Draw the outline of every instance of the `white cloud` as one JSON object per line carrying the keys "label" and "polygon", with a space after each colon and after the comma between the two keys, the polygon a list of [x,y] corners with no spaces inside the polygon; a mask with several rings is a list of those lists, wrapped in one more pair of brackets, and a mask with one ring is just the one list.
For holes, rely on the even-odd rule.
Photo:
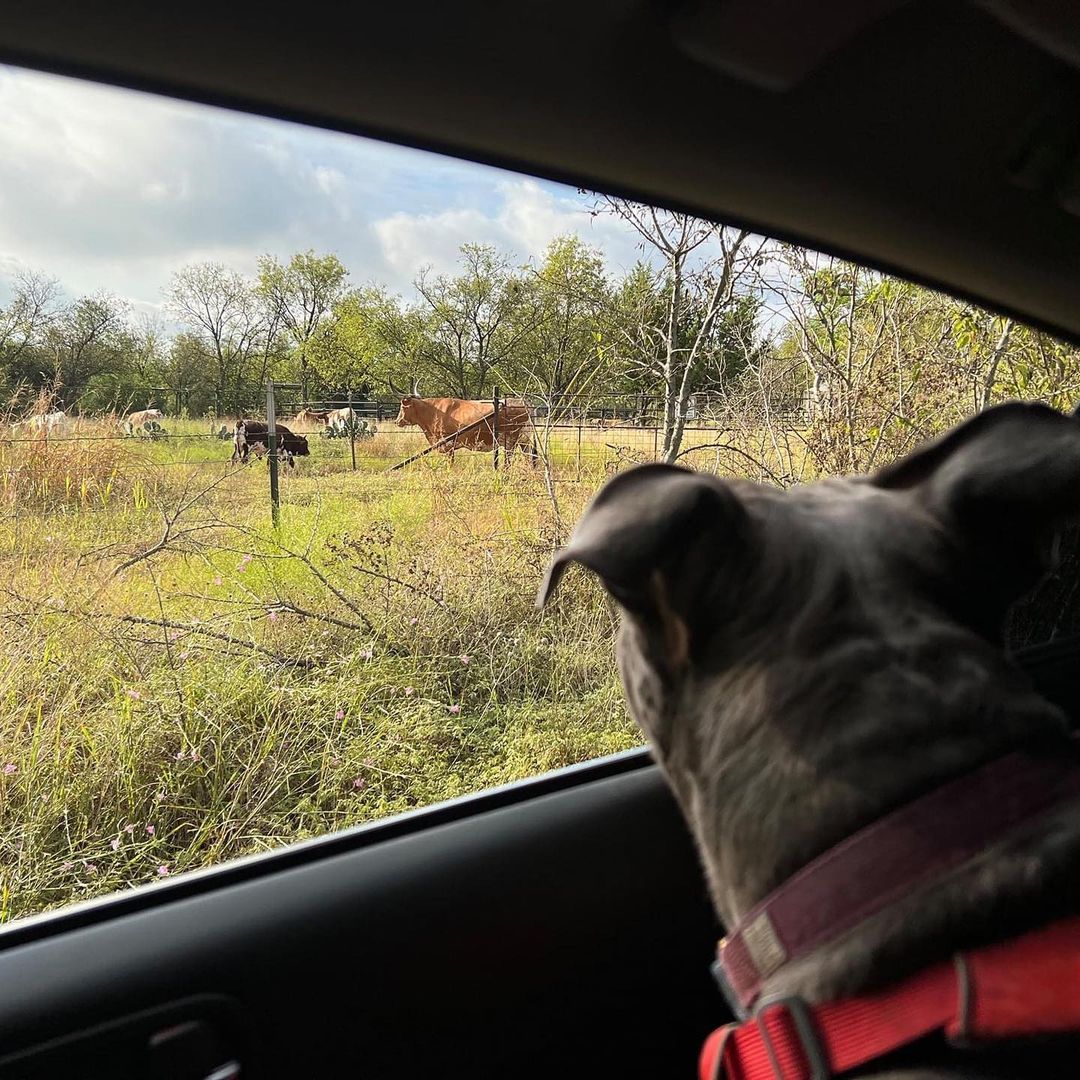
{"label": "white cloud", "polygon": [[145,311],[159,310],[170,275],[185,264],[212,259],[251,274],[261,253],[283,258],[307,248],[339,254],[357,284],[374,279],[404,294],[422,266],[451,271],[463,242],[490,243],[518,259],[538,258],[553,237],[572,232],[603,250],[613,272],[624,268],[640,256],[626,227],[609,217],[590,217],[587,202],[572,189],[465,162],[368,140],[0,65],[0,303],[4,298],[4,282],[21,266],[57,277],[70,295],[109,291]]}
{"label": "white cloud", "polygon": [[602,251],[610,269],[621,272],[641,256],[633,234],[625,225],[609,216],[592,216],[587,199],[529,178],[514,178],[498,182],[489,212],[476,208],[454,208],[435,213],[411,213],[400,211],[375,223],[374,230],[381,244],[383,259],[401,281],[410,281],[422,267],[429,266],[437,273],[453,272],[462,244],[470,242],[490,244],[522,260],[539,259],[554,238],[573,233]]}

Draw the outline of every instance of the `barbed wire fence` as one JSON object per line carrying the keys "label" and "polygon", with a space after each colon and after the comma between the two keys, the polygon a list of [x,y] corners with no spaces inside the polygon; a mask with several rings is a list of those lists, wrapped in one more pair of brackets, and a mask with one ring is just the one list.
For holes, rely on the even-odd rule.
{"label": "barbed wire fence", "polygon": [[[492,398],[472,401],[473,411],[454,431],[426,431],[414,426],[398,426],[401,398],[360,397],[348,392],[331,398],[305,399],[298,384],[266,383],[264,409],[246,409],[236,418],[213,411],[201,419],[166,414],[132,427],[125,416],[86,417],[42,412],[0,427],[0,483],[7,489],[8,475],[20,467],[20,451],[46,455],[63,448],[109,444],[141,451],[131,459],[130,468],[239,469],[233,443],[236,419],[259,420],[267,425],[265,452],[269,509],[275,528],[280,524],[281,465],[296,463],[279,445],[282,430],[306,440],[309,458],[321,474],[338,471],[393,475],[448,451],[459,471],[510,469],[518,456],[536,465],[538,453],[548,478],[560,483],[599,484],[607,476],[631,466],[661,459],[664,440],[661,402],[639,394],[564,397],[554,403],[536,397],[503,395],[496,387]],[[810,419],[802,409],[774,414],[769,432],[772,445],[757,431],[755,444],[738,428],[743,419],[707,401],[691,401],[679,456],[695,466],[782,482],[793,477],[796,452],[777,445],[777,432],[798,442]],[[221,444],[221,454],[163,453],[162,448]],[[515,407],[525,406],[529,420],[524,432],[507,421]],[[181,430],[199,423],[207,425],[203,431]]]}

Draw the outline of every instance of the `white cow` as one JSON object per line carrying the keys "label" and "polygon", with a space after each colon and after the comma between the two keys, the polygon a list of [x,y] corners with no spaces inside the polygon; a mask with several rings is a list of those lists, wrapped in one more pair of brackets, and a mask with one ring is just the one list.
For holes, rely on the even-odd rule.
{"label": "white cow", "polygon": [[159,420],[163,418],[163,413],[160,409],[152,408],[131,413],[123,423],[125,433],[131,435],[142,429],[150,422]]}
{"label": "white cow", "polygon": [[68,428],[70,422],[65,411],[57,409],[49,412],[35,415],[24,421],[24,426],[30,430],[48,435],[65,432]]}

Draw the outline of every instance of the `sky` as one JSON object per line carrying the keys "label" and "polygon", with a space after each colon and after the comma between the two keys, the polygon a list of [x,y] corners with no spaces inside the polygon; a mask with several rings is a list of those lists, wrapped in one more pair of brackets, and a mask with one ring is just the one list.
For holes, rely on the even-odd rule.
{"label": "sky", "polygon": [[589,199],[562,185],[380,142],[0,65],[0,303],[10,294],[6,284],[19,269],[37,270],[59,280],[70,297],[104,291],[129,302],[136,312],[161,313],[163,289],[176,269],[192,262],[216,261],[250,275],[259,256],[268,253],[282,260],[307,249],[338,254],[356,286],[375,281],[405,295],[421,267],[450,272],[462,242],[491,243],[520,260],[538,258],[553,237],[574,232],[603,252],[611,272],[620,273],[641,257],[634,235],[617,220],[588,214]]}

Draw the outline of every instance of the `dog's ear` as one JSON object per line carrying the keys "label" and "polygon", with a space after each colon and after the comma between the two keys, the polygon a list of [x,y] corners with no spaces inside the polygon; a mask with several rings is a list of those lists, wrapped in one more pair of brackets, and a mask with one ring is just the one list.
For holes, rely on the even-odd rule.
{"label": "dog's ear", "polygon": [[553,559],[539,593],[538,606],[548,602],[570,562],[577,562],[596,573],[613,599],[645,625],[660,632],[670,666],[681,666],[689,654],[697,604],[708,590],[704,578],[715,564],[721,547],[728,550],[745,530],[748,518],[738,499],[721,480],[670,465],[652,464],[632,469],[613,478],[598,493],[575,528],[569,543]]}
{"label": "dog's ear", "polygon": [[928,506],[943,517],[959,523],[972,521],[982,525],[988,517],[1004,514],[1012,515],[1000,525],[1024,524],[1039,527],[1058,525],[1080,512],[1080,420],[1077,413],[1067,416],[1045,405],[1012,402],[991,408],[871,477],[876,486],[893,489],[917,489]]}
{"label": "dog's ear", "polygon": [[871,477],[871,483],[884,488],[911,491],[959,542],[972,570],[997,597],[986,597],[989,607],[1006,606],[1031,587],[1055,561],[1058,531],[1070,520],[1080,515],[1080,416],[1067,416],[1047,406],[1014,402],[991,408]]}

